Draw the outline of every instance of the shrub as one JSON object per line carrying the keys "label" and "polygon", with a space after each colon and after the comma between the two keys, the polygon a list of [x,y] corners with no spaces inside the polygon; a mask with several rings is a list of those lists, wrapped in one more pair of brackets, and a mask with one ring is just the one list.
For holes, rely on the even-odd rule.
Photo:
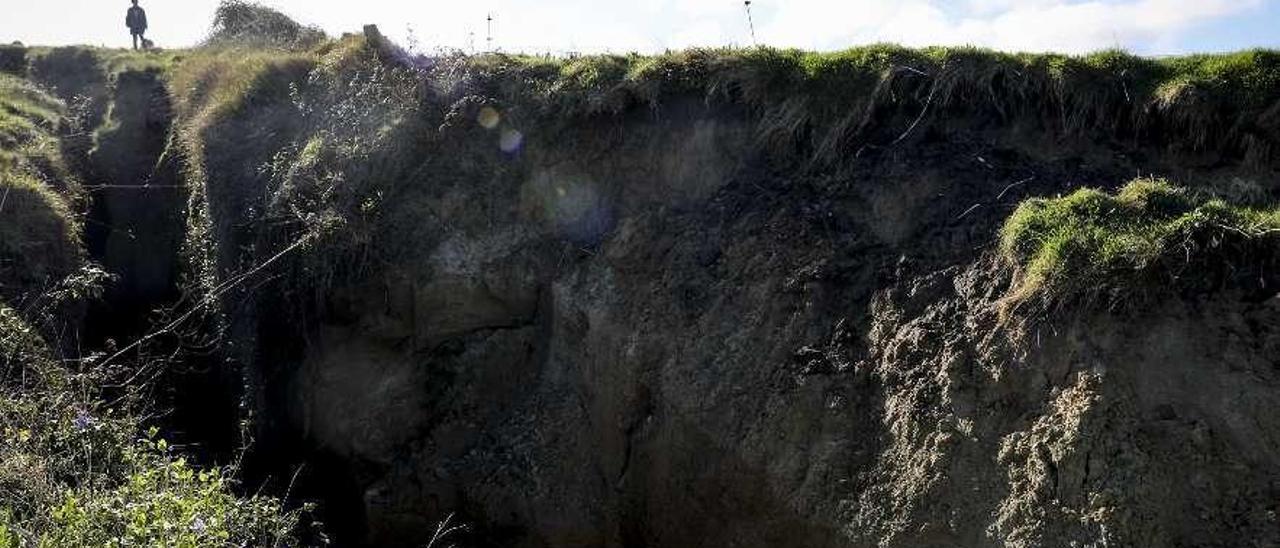
{"label": "shrub", "polygon": [[27,55],[27,48],[21,45],[14,44],[12,45],[0,45],[0,73],[6,73],[18,76],[26,76],[28,68]]}
{"label": "shrub", "polygon": [[121,481],[105,485],[90,485],[66,490],[50,512],[50,526],[39,542],[57,546],[154,546],[195,548],[209,546],[284,546],[293,540],[298,513],[284,512],[278,499],[254,496],[241,498],[233,495],[227,473],[220,469],[197,470],[180,457],[173,457],[163,439],[143,439],[127,447],[122,460],[127,470]]}
{"label": "shrub", "polygon": [[136,385],[128,387],[133,396],[118,399],[110,408],[101,399],[101,388],[131,372],[92,367],[94,359],[86,360],[89,366],[74,371],[57,362],[40,337],[17,313],[0,302],[0,427],[0,547],[35,546],[292,546],[302,510],[285,512],[279,500],[260,496],[237,497],[230,471],[217,468],[197,469],[176,453],[153,429],[140,433],[138,415],[128,411],[146,390]]}
{"label": "shrub", "polygon": [[324,32],[314,27],[301,25],[287,16],[271,8],[255,3],[238,0],[224,0],[215,12],[212,31],[206,41],[206,45],[219,46],[272,46],[284,48],[309,48],[325,40]]}
{"label": "shrub", "polygon": [[32,79],[52,89],[63,99],[68,101],[76,97],[91,97],[100,98],[105,96],[107,76],[102,69],[102,58],[96,49],[78,46],[66,46],[31,55],[31,75]]}

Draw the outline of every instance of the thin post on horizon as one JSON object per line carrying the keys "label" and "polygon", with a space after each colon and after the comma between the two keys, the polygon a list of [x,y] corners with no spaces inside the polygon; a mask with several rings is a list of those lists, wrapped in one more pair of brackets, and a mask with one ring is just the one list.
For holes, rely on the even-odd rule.
{"label": "thin post on horizon", "polygon": [[487,28],[486,47],[488,52],[493,52],[493,28],[492,30],[493,17],[491,13],[486,17]]}
{"label": "thin post on horizon", "polygon": [[751,0],[745,0],[744,5],[748,20],[753,46],[758,46],[758,40],[757,40],[751,8],[752,2]]}

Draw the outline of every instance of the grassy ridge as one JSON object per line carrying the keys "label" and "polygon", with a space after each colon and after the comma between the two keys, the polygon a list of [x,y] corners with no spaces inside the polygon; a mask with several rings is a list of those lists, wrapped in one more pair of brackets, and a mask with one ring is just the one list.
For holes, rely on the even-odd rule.
{"label": "grassy ridge", "polygon": [[79,269],[84,259],[81,242],[81,228],[72,208],[79,185],[62,160],[56,133],[64,108],[62,103],[28,82],[9,75],[0,74],[0,299],[16,302],[29,300],[40,291],[50,288]]}
{"label": "grassy ridge", "polygon": [[[188,150],[201,159],[220,129],[240,134],[265,125],[279,152],[262,171],[237,179],[258,178],[264,201],[286,210],[280,216],[345,221],[363,216],[372,186],[389,195],[404,182],[394,177],[354,185],[353,178],[371,158],[386,158],[399,145],[381,138],[418,115],[424,125],[447,123],[477,101],[500,110],[503,124],[553,135],[556,126],[636,111],[659,111],[665,104],[692,98],[710,105],[745,109],[754,119],[758,143],[837,162],[864,148],[889,145],[936,120],[969,116],[1000,124],[1033,122],[1050,135],[1129,140],[1172,153],[1215,153],[1224,161],[1272,171],[1280,155],[1280,52],[1269,50],[1150,59],[1112,50],[1084,56],[1003,53],[973,48],[909,48],[875,45],[828,53],[773,49],[696,49],[657,55],[602,55],[568,58],[494,54],[428,58],[392,51],[369,56],[364,39],[346,38],[313,46],[243,50],[226,46],[193,52],[172,74]],[[1245,234],[1262,238],[1272,217],[1267,212],[1195,195],[1160,182],[1141,180],[1114,197],[1088,188],[1061,200],[1034,200],[1023,206],[1003,230],[1003,253],[1024,269],[1018,300],[1052,294],[1060,297],[1126,293],[1141,278],[1172,266],[1173,249],[1206,253]],[[372,104],[383,110],[341,120],[328,114]],[[307,184],[321,202],[295,192]],[[393,74],[390,79],[370,84],[375,74]],[[397,83],[397,73],[423,85]],[[256,115],[264,119],[256,126],[246,118]],[[1161,209],[1154,204],[1178,204],[1176,209]],[[361,82],[364,87],[335,84]]]}
{"label": "grassy ridge", "polygon": [[1044,305],[1093,301],[1116,305],[1171,288],[1202,287],[1222,282],[1223,275],[1254,278],[1277,259],[1276,245],[1280,242],[1280,209],[1238,203],[1176,187],[1163,180],[1138,179],[1112,195],[1087,187],[1062,198],[1029,200],[1023,203],[1006,222],[1001,233],[1000,249],[1006,260],[1017,267],[1020,276],[1010,296],[1011,304],[1037,303]]}
{"label": "grassy ridge", "polygon": [[760,116],[759,133],[764,142],[787,143],[809,139],[821,155],[832,159],[847,154],[851,145],[876,144],[870,137],[877,121],[894,111],[975,115],[1003,122],[1038,120],[1047,131],[1061,134],[1130,137],[1179,150],[1221,152],[1257,164],[1273,163],[1280,138],[1280,53],[1269,49],[1153,60],[1112,50],[1084,56],[1004,53],[968,47],[911,49],[892,45],[875,45],[828,53],[773,49],[695,49],[656,56],[606,55],[567,59],[509,55],[487,55],[463,59],[443,72],[465,71],[477,77],[477,88],[527,110],[559,116],[617,112],[640,105],[656,106],[671,96],[700,96],[710,103],[740,104],[751,108]]}

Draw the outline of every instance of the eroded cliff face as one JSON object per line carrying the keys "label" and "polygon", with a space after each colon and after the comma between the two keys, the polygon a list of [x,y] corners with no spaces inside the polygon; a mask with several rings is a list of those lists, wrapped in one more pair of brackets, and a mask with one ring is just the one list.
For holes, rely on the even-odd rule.
{"label": "eroded cliff face", "polygon": [[[906,107],[879,115],[865,140],[890,145],[849,151],[834,163],[760,142],[753,111],[688,98],[550,126],[522,125],[535,117],[469,95],[412,113],[424,122],[398,130],[417,167],[399,170],[391,160],[368,160],[403,183],[376,195],[379,215],[361,248],[373,257],[314,284],[239,289],[226,308],[234,358],[248,368],[259,455],[280,459],[261,468],[276,475],[305,460],[302,493],[324,497],[341,542],[353,545],[417,546],[454,511],[476,525],[475,544],[530,546],[1194,546],[1280,543],[1276,514],[1279,428],[1269,411],[1280,397],[1273,354],[1280,322],[1276,300],[1230,290],[1174,296],[1138,308],[1058,310],[1047,318],[1018,318],[1001,306],[1012,274],[991,255],[999,225],[1017,202],[1090,184],[1116,186],[1137,172],[1165,174],[1193,182],[1244,178],[1264,184],[1271,171],[1224,158],[1205,163],[1139,146],[980,120],[958,107],[915,129],[919,110]],[[223,277],[272,256],[268,238],[245,227],[272,221],[245,212],[268,208],[272,183],[244,162],[216,161],[217,155],[252,150],[251,159],[304,154],[285,137],[299,128],[274,110],[289,108],[283,100],[205,131],[200,162]],[[316,275],[317,263],[301,261],[286,276]]]}
{"label": "eroded cliff face", "polygon": [[[982,256],[998,212],[954,220],[1019,178],[964,171],[965,157],[930,169],[891,160],[880,180],[828,177],[800,184],[751,165],[739,122],[714,116],[628,123],[629,139],[589,161],[559,158],[553,144],[532,146],[511,160],[520,173],[496,186],[460,184],[431,198],[447,211],[416,228],[436,240],[377,279],[337,293],[340,312],[324,319],[287,382],[289,412],[305,439],[365,467],[359,486],[371,545],[398,545],[427,535],[435,517],[462,510],[521,545],[747,545],[866,546],[1095,544],[1211,544],[1222,539],[1275,538],[1273,426],[1264,417],[1277,395],[1266,344],[1277,324],[1272,308],[1221,295],[1118,315],[1066,315],[1025,332],[1002,328],[995,312],[1007,277]],[[1044,179],[1038,188],[1066,187],[1078,173],[1051,165],[1029,169]]]}

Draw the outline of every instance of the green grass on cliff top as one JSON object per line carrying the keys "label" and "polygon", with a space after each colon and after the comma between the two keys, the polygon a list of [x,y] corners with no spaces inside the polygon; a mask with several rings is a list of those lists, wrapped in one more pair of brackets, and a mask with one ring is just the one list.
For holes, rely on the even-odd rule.
{"label": "green grass on cliff top", "polygon": [[[834,160],[848,154],[853,142],[879,144],[885,137],[868,140],[871,133],[902,133],[905,123],[884,124],[896,113],[927,122],[960,114],[976,114],[999,122],[1038,121],[1048,132],[1106,138],[1123,135],[1181,151],[1216,151],[1261,166],[1280,157],[1280,115],[1280,52],[1260,49],[1234,53],[1151,59],[1111,50],[1083,56],[1005,53],[968,47],[914,49],[882,44],[824,53],[766,48],[740,49],[694,49],[657,55],[598,55],[570,58],[491,54],[418,60],[418,69],[437,99],[463,89],[495,101],[512,119],[528,126],[647,109],[690,98],[712,104],[744,106],[754,114],[757,140],[784,150],[800,140],[810,142],[817,158]],[[217,104],[244,105],[259,82],[282,64],[318,63],[336,49],[364,42],[346,37],[305,48],[243,47],[229,41],[189,51],[173,70],[174,92],[179,106],[204,103],[212,81],[220,79],[232,83],[217,90]],[[209,112],[236,110],[218,107]]]}
{"label": "green grass on cliff top", "polygon": [[[447,94],[461,89],[496,100],[519,116],[546,116],[558,120],[657,105],[677,97],[744,105],[758,113],[758,135],[763,142],[788,143],[808,134],[818,152],[832,158],[843,154],[849,137],[876,121],[875,110],[888,105],[918,114],[926,103],[930,114],[953,108],[1008,119],[1032,117],[1044,121],[1050,130],[1074,133],[1122,130],[1132,134],[1147,130],[1165,142],[1196,150],[1212,148],[1229,151],[1257,163],[1270,161],[1279,147],[1259,140],[1279,123],[1274,113],[1280,103],[1280,51],[1257,49],[1234,53],[1151,59],[1112,50],[1086,55],[1008,53],[969,47],[908,48],[877,43],[830,53],[764,47],[693,49],[654,55],[625,54],[560,57],[513,54],[450,55],[409,61],[435,91]],[[235,75],[227,81],[250,82],[256,79],[241,72],[270,70],[273,57],[296,62],[300,56],[315,61],[353,42],[352,38],[330,39],[270,8],[237,0],[223,2],[205,46],[191,50],[177,64],[174,89],[180,103],[198,102],[210,56],[222,58],[217,75]],[[246,101],[232,93],[220,99],[230,105]],[[412,56],[391,55],[403,61]]]}
{"label": "green grass on cliff top", "polygon": [[983,86],[969,91],[997,94],[1006,91],[1057,91],[1040,98],[1046,100],[1091,94],[1125,96],[1132,102],[1159,99],[1169,100],[1188,87],[1233,101],[1244,108],[1273,104],[1280,96],[1280,51],[1258,49],[1226,54],[1198,55],[1157,59],[1141,57],[1118,51],[1105,51],[1082,56],[1051,54],[1007,53],[972,47],[935,47],[915,49],[889,44],[877,44],[833,52],[813,52],[765,47],[746,49],[694,49],[657,55],[595,55],[571,58],[489,54],[469,58],[469,65],[478,70],[511,75],[534,91],[564,93],[603,92],[626,89],[647,97],[662,91],[737,92],[754,101],[780,101],[796,94],[837,101],[852,94],[869,92],[888,72],[907,77],[939,77],[945,92],[967,83]]}
{"label": "green grass on cliff top", "polygon": [[1087,187],[1062,198],[1027,200],[1008,219],[1001,232],[1000,249],[1005,259],[1018,267],[1019,275],[1010,299],[1015,304],[1028,302],[1061,303],[1077,300],[1102,300],[1113,305],[1152,290],[1201,283],[1223,269],[1246,271],[1257,261],[1275,257],[1271,249],[1280,239],[1280,209],[1242,205],[1177,187],[1162,180],[1139,179],[1111,194]]}
{"label": "green grass on cliff top", "polygon": [[836,159],[847,154],[852,140],[869,145],[866,135],[884,127],[893,112],[925,121],[966,114],[1001,122],[1039,122],[1047,132],[1105,138],[1121,134],[1181,150],[1216,150],[1260,166],[1276,159],[1280,145],[1274,142],[1280,127],[1280,51],[1258,49],[1234,53],[1151,59],[1113,50],[1083,56],[1007,53],[968,47],[914,49],[881,44],[825,53],[765,48],[741,49],[696,49],[656,55],[598,55],[570,59],[514,55],[480,55],[461,63],[487,93],[506,103],[558,118],[621,112],[639,105],[655,108],[673,97],[702,98],[708,103],[743,105],[758,115],[757,135],[761,142],[787,147],[808,138],[819,158]]}

